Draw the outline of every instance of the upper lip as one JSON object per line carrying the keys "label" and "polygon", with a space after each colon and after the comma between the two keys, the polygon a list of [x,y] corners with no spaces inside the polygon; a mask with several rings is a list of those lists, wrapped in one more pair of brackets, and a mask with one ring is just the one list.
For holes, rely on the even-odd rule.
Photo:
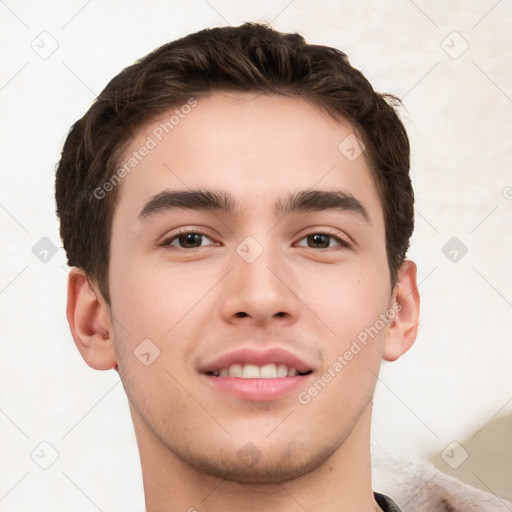
{"label": "upper lip", "polygon": [[206,373],[216,372],[224,368],[228,368],[234,364],[242,364],[240,365],[251,364],[261,366],[273,363],[277,365],[282,364],[294,368],[300,373],[304,373],[312,371],[312,367],[297,356],[285,349],[278,347],[262,350],[247,348],[235,350],[222,355],[200,367],[199,372]]}

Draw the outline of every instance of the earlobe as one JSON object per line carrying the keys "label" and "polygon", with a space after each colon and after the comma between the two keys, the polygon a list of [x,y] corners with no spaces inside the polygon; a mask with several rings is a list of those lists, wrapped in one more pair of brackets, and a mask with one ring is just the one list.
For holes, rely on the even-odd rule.
{"label": "earlobe", "polygon": [[113,333],[109,309],[99,292],[92,287],[83,269],[73,267],[70,271],[68,279],[68,293],[66,314],[74,341],[83,358],[90,367],[99,370],[113,369],[117,364],[115,352]]}
{"label": "earlobe", "polygon": [[394,318],[389,323],[383,353],[383,358],[388,361],[394,361],[412,347],[417,335],[419,316],[420,300],[416,280],[416,264],[410,260],[405,260],[400,267],[398,274],[398,281],[393,292],[392,300],[391,304],[396,304],[395,308],[396,314]]}

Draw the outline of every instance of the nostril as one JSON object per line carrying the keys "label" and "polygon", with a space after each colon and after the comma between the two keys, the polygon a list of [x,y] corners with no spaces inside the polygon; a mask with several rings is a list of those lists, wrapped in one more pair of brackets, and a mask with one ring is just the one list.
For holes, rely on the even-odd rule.
{"label": "nostril", "polygon": [[275,314],[277,315],[276,316],[282,317],[286,315],[286,313],[284,312],[279,312]]}
{"label": "nostril", "polygon": [[240,312],[236,313],[236,316],[239,317],[244,317],[248,316],[248,314],[244,312]]}

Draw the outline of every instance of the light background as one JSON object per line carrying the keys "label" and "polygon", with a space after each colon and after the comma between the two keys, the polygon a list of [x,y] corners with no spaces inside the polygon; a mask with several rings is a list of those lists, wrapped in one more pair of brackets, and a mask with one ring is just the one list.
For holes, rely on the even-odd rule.
{"label": "light background", "polygon": [[[512,2],[508,0],[452,1],[274,1],[238,2],[234,0],[146,1],[0,1],[0,171],[0,250],[0,337],[0,511],[143,511],[144,505],[138,454],[124,391],[115,372],[96,372],[85,365],[73,343],[65,318],[67,268],[54,213],[53,174],[69,126],[83,114],[108,81],[124,67],[161,44],[206,27],[254,21],[269,21],[276,30],[301,32],[309,42],[334,46],[346,52],[379,92],[393,92],[405,100],[404,120],[411,138],[413,155],[412,175],[416,193],[417,222],[410,255],[418,264],[422,306],[420,334],[414,348],[397,362],[384,365],[376,394],[373,445],[376,489],[390,493],[408,510],[401,488],[416,464],[433,463],[441,470],[503,497],[512,498],[512,422],[511,335],[512,277],[510,261],[512,213],[511,133],[512,107]],[[41,238],[46,237],[59,249],[55,254],[41,252],[51,246]],[[454,236],[460,246],[444,246]]]}

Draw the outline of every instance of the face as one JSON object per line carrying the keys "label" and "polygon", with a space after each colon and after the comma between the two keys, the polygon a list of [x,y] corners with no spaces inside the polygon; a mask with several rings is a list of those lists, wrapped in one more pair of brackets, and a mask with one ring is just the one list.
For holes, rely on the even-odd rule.
{"label": "face", "polygon": [[141,129],[126,153],[126,159],[151,139],[156,143],[122,182],[114,217],[110,267],[111,314],[118,367],[130,402],[136,429],[154,438],[164,450],[202,472],[241,482],[280,482],[312,471],[339,450],[370,406],[392,308],[382,209],[364,154],[354,159],[358,151],[350,123],[338,123],[304,100],[274,96],[218,93],[197,100],[197,104],[166,133],[161,131],[161,119]]}

